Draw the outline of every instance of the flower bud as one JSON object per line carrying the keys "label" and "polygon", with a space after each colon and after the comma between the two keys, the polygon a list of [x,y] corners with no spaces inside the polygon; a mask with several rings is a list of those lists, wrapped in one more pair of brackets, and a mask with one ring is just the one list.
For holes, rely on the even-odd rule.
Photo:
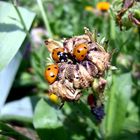
{"label": "flower bud", "polygon": [[48,96],[51,101],[56,104],[60,103],[59,102],[58,96],[52,93],[51,92]]}

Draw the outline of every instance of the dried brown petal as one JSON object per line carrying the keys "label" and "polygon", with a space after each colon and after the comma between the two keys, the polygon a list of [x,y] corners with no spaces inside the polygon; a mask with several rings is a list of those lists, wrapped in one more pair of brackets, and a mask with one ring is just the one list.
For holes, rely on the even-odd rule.
{"label": "dried brown petal", "polygon": [[86,69],[91,76],[95,77],[98,73],[98,68],[90,61],[86,61],[88,60],[84,61],[83,60],[82,64]]}
{"label": "dried brown petal", "polygon": [[44,42],[46,46],[50,53],[51,51],[52,53],[53,49],[61,47],[63,47],[61,43],[52,39],[48,39],[44,41]]}
{"label": "dried brown petal", "polygon": [[123,8],[129,8],[133,6],[135,0],[123,0]]}
{"label": "dried brown petal", "polygon": [[132,7],[134,3],[134,0],[124,0],[123,3],[123,7],[122,8],[118,13],[116,17],[116,20],[119,26],[120,26],[120,30],[122,30],[122,17],[128,9]]}
{"label": "dried brown petal", "polygon": [[90,60],[92,63],[93,61],[93,63],[98,69],[99,73],[97,74],[102,75],[104,72],[106,68],[107,70],[109,63],[110,57],[109,53],[96,51],[90,51],[87,56],[88,60]]}
{"label": "dried brown petal", "polygon": [[140,18],[138,21],[138,19],[134,17],[132,13],[129,13],[128,17],[131,22],[132,22],[139,27],[140,27]]}
{"label": "dried brown petal", "polygon": [[55,94],[63,100],[71,101],[76,100],[78,100],[80,98],[81,94],[80,95],[80,90],[75,90],[73,87],[72,83],[70,83],[70,82],[66,80],[65,83],[61,83],[61,81],[56,81],[51,85],[50,86],[50,92]]}
{"label": "dried brown petal", "polygon": [[72,55],[73,53],[73,49],[75,46],[75,45],[79,44],[86,43],[90,42],[90,40],[89,36],[85,35],[79,35],[81,36],[76,36],[72,38],[68,39],[65,40],[63,44],[64,44],[64,48]]}
{"label": "dried brown petal", "polygon": [[84,65],[83,67],[80,63],[78,66],[79,68],[80,82],[81,88],[85,88],[89,87],[91,83],[93,80],[93,78],[84,67]]}
{"label": "dried brown petal", "polygon": [[95,91],[95,92],[99,93],[103,93],[104,90],[107,82],[104,78],[100,77],[99,79],[96,78],[92,84],[92,86]]}

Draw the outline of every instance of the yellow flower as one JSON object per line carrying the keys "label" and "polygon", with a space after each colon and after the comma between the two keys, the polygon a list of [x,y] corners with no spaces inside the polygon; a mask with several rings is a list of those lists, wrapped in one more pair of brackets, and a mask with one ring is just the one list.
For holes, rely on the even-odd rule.
{"label": "yellow flower", "polygon": [[50,93],[49,95],[49,99],[53,102],[57,104],[59,101],[58,96],[54,95],[56,94]]}
{"label": "yellow flower", "polygon": [[134,33],[138,33],[138,28],[134,28],[133,31]]}
{"label": "yellow flower", "polygon": [[108,11],[110,7],[110,3],[108,2],[98,2],[96,6],[97,9],[101,11]]}
{"label": "yellow flower", "polygon": [[93,7],[91,6],[85,6],[84,10],[85,8],[85,11],[89,11],[92,12],[93,11]]}

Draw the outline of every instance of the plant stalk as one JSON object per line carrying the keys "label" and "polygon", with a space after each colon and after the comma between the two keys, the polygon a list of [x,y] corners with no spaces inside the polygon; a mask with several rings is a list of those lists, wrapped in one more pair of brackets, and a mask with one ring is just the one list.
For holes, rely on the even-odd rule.
{"label": "plant stalk", "polygon": [[26,34],[31,44],[32,47],[33,45],[33,44],[32,40],[30,36],[30,33],[29,33],[25,23],[20,12],[16,3],[16,0],[11,0],[12,3],[14,8],[15,8],[15,9],[17,13],[21,23]]}
{"label": "plant stalk", "polygon": [[37,0],[37,2],[39,6],[42,16],[45,26],[46,29],[48,33],[48,35],[51,39],[53,36],[49,23],[47,13],[46,15],[45,10],[43,6],[42,0]]}

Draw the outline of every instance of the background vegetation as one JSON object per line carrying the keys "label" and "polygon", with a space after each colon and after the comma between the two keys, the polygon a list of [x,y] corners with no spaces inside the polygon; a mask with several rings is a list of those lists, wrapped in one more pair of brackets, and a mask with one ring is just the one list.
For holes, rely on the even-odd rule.
{"label": "background vegetation", "polygon": [[[97,139],[123,139],[138,140],[140,137],[140,26],[127,17],[131,11],[137,20],[140,20],[140,2],[135,1],[133,6],[129,8],[122,17],[122,32],[117,23],[116,18],[117,12],[122,10],[123,4],[123,0],[107,0],[110,4],[110,8],[103,12],[96,6],[100,0],[28,0],[30,1],[24,0],[17,1],[16,5],[10,1],[4,2],[0,1],[0,54],[1,58],[0,63],[0,92],[1,96],[0,103],[0,139],[7,139],[10,137],[17,139],[39,139],[43,140],[52,139],[70,139],[74,140]],[[57,99],[51,99],[48,95],[48,85],[44,78],[43,74],[48,53],[44,45],[44,40],[51,37],[58,40],[76,35],[83,34],[83,28],[86,26],[92,30],[97,29],[100,41],[104,36],[109,42],[109,50],[116,50],[113,55],[111,64],[118,69],[114,71],[109,71],[107,76],[108,84],[105,91],[106,96],[105,103],[105,109],[106,115],[101,124],[99,124],[91,113],[86,100],[89,93],[83,92],[84,95],[80,101],[73,103],[66,103],[60,111],[58,108]],[[6,70],[6,76],[4,74]]]}

